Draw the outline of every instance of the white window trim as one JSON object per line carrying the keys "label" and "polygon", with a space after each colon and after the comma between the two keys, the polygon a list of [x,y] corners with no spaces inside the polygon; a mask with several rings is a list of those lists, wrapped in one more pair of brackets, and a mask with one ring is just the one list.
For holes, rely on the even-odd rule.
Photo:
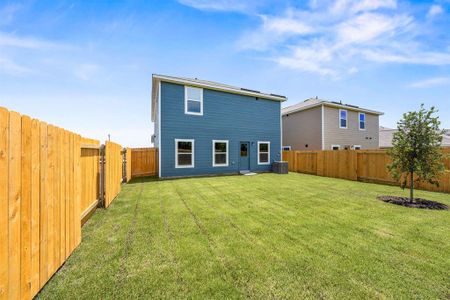
{"label": "white window trim", "polygon": [[[192,115],[202,116],[203,114],[203,89],[201,88],[196,87],[192,86],[184,86],[185,90],[184,105],[185,103],[185,114]],[[198,100],[192,99],[188,99],[188,94],[187,92],[188,88],[200,89],[200,101]],[[193,101],[200,102],[200,111],[199,113],[195,112],[189,112],[188,109],[188,100]]]}
{"label": "white window trim", "polygon": [[[175,168],[194,168],[195,166],[195,140],[193,139],[175,139]],[[192,164],[190,165],[183,165],[179,166],[178,163],[178,142],[191,142],[192,144],[192,154],[191,152],[192,158]]]}
{"label": "white window trim", "polygon": [[[290,146],[282,146],[283,150],[286,151],[291,151],[292,149],[292,147]],[[284,150],[284,148],[288,148],[288,150]]]}
{"label": "white window trim", "polygon": [[[229,165],[229,141],[227,140],[213,140],[212,143],[212,163],[213,167],[228,167]],[[224,164],[216,164],[215,161],[215,153],[216,155],[215,148],[215,143],[225,143],[226,145],[226,163]]]}
{"label": "white window trim", "polygon": [[339,151],[340,149],[340,145],[331,145],[331,150],[335,150],[332,148],[337,147]]}
{"label": "white window trim", "polygon": [[[270,142],[268,141],[258,141],[257,146],[258,146],[257,153],[257,157],[258,165],[270,165],[270,159],[271,161],[270,154]],[[266,162],[260,162],[260,144],[268,144],[268,153],[267,151],[268,157],[268,161]],[[261,153],[265,153],[267,152],[263,152]]]}
{"label": "white window trim", "polygon": [[[343,129],[347,129],[348,127],[348,111],[344,109],[339,109],[339,128]],[[345,127],[341,126],[341,112],[342,112],[345,111],[346,116],[345,120],[346,118],[346,125]]]}
{"label": "white window trim", "polygon": [[[366,114],[365,113],[359,112],[358,115],[358,126],[359,130],[365,131],[367,127],[366,116]],[[363,115],[364,115],[364,128],[361,128],[361,123],[360,116]]]}
{"label": "white window trim", "polygon": [[[361,148],[361,145],[354,145],[352,146],[353,150],[361,150],[362,146]],[[355,149],[358,147],[360,149]]]}

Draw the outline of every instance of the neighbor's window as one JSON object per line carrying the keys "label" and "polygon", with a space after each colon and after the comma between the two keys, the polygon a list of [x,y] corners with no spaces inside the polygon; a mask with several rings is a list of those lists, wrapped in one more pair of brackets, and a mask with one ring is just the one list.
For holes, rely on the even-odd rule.
{"label": "neighbor's window", "polygon": [[291,146],[283,146],[283,151],[290,151],[291,150]]}
{"label": "neighbor's window", "polygon": [[340,150],[340,145],[332,145],[332,150]]}
{"label": "neighbor's window", "polygon": [[361,150],[361,146],[359,145],[354,145],[353,148],[353,150]]}
{"label": "neighbor's window", "polygon": [[185,114],[199,115],[203,115],[203,89],[193,87],[185,86]]}
{"label": "neighbor's window", "polygon": [[347,128],[347,110],[341,110],[343,109],[339,110],[339,127],[342,128]]}
{"label": "neighbor's window", "polygon": [[194,167],[194,140],[188,140],[176,139],[175,142],[175,154],[176,168],[185,168]]}
{"label": "neighbor's window", "polygon": [[361,130],[365,130],[366,128],[366,117],[365,113],[359,113],[359,129]]}
{"label": "neighbor's window", "polygon": [[213,165],[214,167],[223,166],[228,166],[228,140],[213,140]]}
{"label": "neighbor's window", "polygon": [[270,142],[258,142],[258,164],[270,164]]}

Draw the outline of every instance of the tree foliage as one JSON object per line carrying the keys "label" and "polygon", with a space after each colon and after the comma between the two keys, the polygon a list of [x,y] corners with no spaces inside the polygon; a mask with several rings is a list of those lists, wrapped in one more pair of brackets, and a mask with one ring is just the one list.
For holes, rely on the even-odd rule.
{"label": "tree foliage", "polygon": [[398,131],[394,133],[392,143],[394,147],[387,151],[393,162],[387,167],[394,179],[398,181],[403,189],[411,182],[410,187],[410,201],[414,200],[414,181],[424,181],[439,186],[438,180],[445,168],[443,163],[444,155],[440,148],[444,131],[439,129],[440,125],[439,117],[434,115],[438,112],[433,106],[427,111],[422,103],[419,111],[410,112],[403,114],[403,119],[399,121],[397,125]]}

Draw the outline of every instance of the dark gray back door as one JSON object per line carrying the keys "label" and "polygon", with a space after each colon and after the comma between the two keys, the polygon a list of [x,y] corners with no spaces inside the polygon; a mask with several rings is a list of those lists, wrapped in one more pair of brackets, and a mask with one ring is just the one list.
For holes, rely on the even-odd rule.
{"label": "dark gray back door", "polygon": [[240,142],[240,156],[239,167],[240,171],[250,170],[250,146],[249,142]]}

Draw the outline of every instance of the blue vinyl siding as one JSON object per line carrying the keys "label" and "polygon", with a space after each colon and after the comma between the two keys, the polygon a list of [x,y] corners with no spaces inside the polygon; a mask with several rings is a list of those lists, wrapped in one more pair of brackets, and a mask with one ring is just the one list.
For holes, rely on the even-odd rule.
{"label": "blue vinyl siding", "polygon": [[[273,101],[247,96],[206,89],[203,90],[203,116],[189,115],[184,113],[184,86],[171,83],[161,82],[161,177],[185,176],[235,173],[239,172],[239,141],[250,141],[250,170],[255,171],[271,171],[271,165],[257,165],[257,141],[270,141],[270,162],[281,160],[280,146],[280,118],[281,102]],[[175,139],[195,139],[195,168],[175,168]],[[229,140],[229,167],[212,167],[212,140]]]}

